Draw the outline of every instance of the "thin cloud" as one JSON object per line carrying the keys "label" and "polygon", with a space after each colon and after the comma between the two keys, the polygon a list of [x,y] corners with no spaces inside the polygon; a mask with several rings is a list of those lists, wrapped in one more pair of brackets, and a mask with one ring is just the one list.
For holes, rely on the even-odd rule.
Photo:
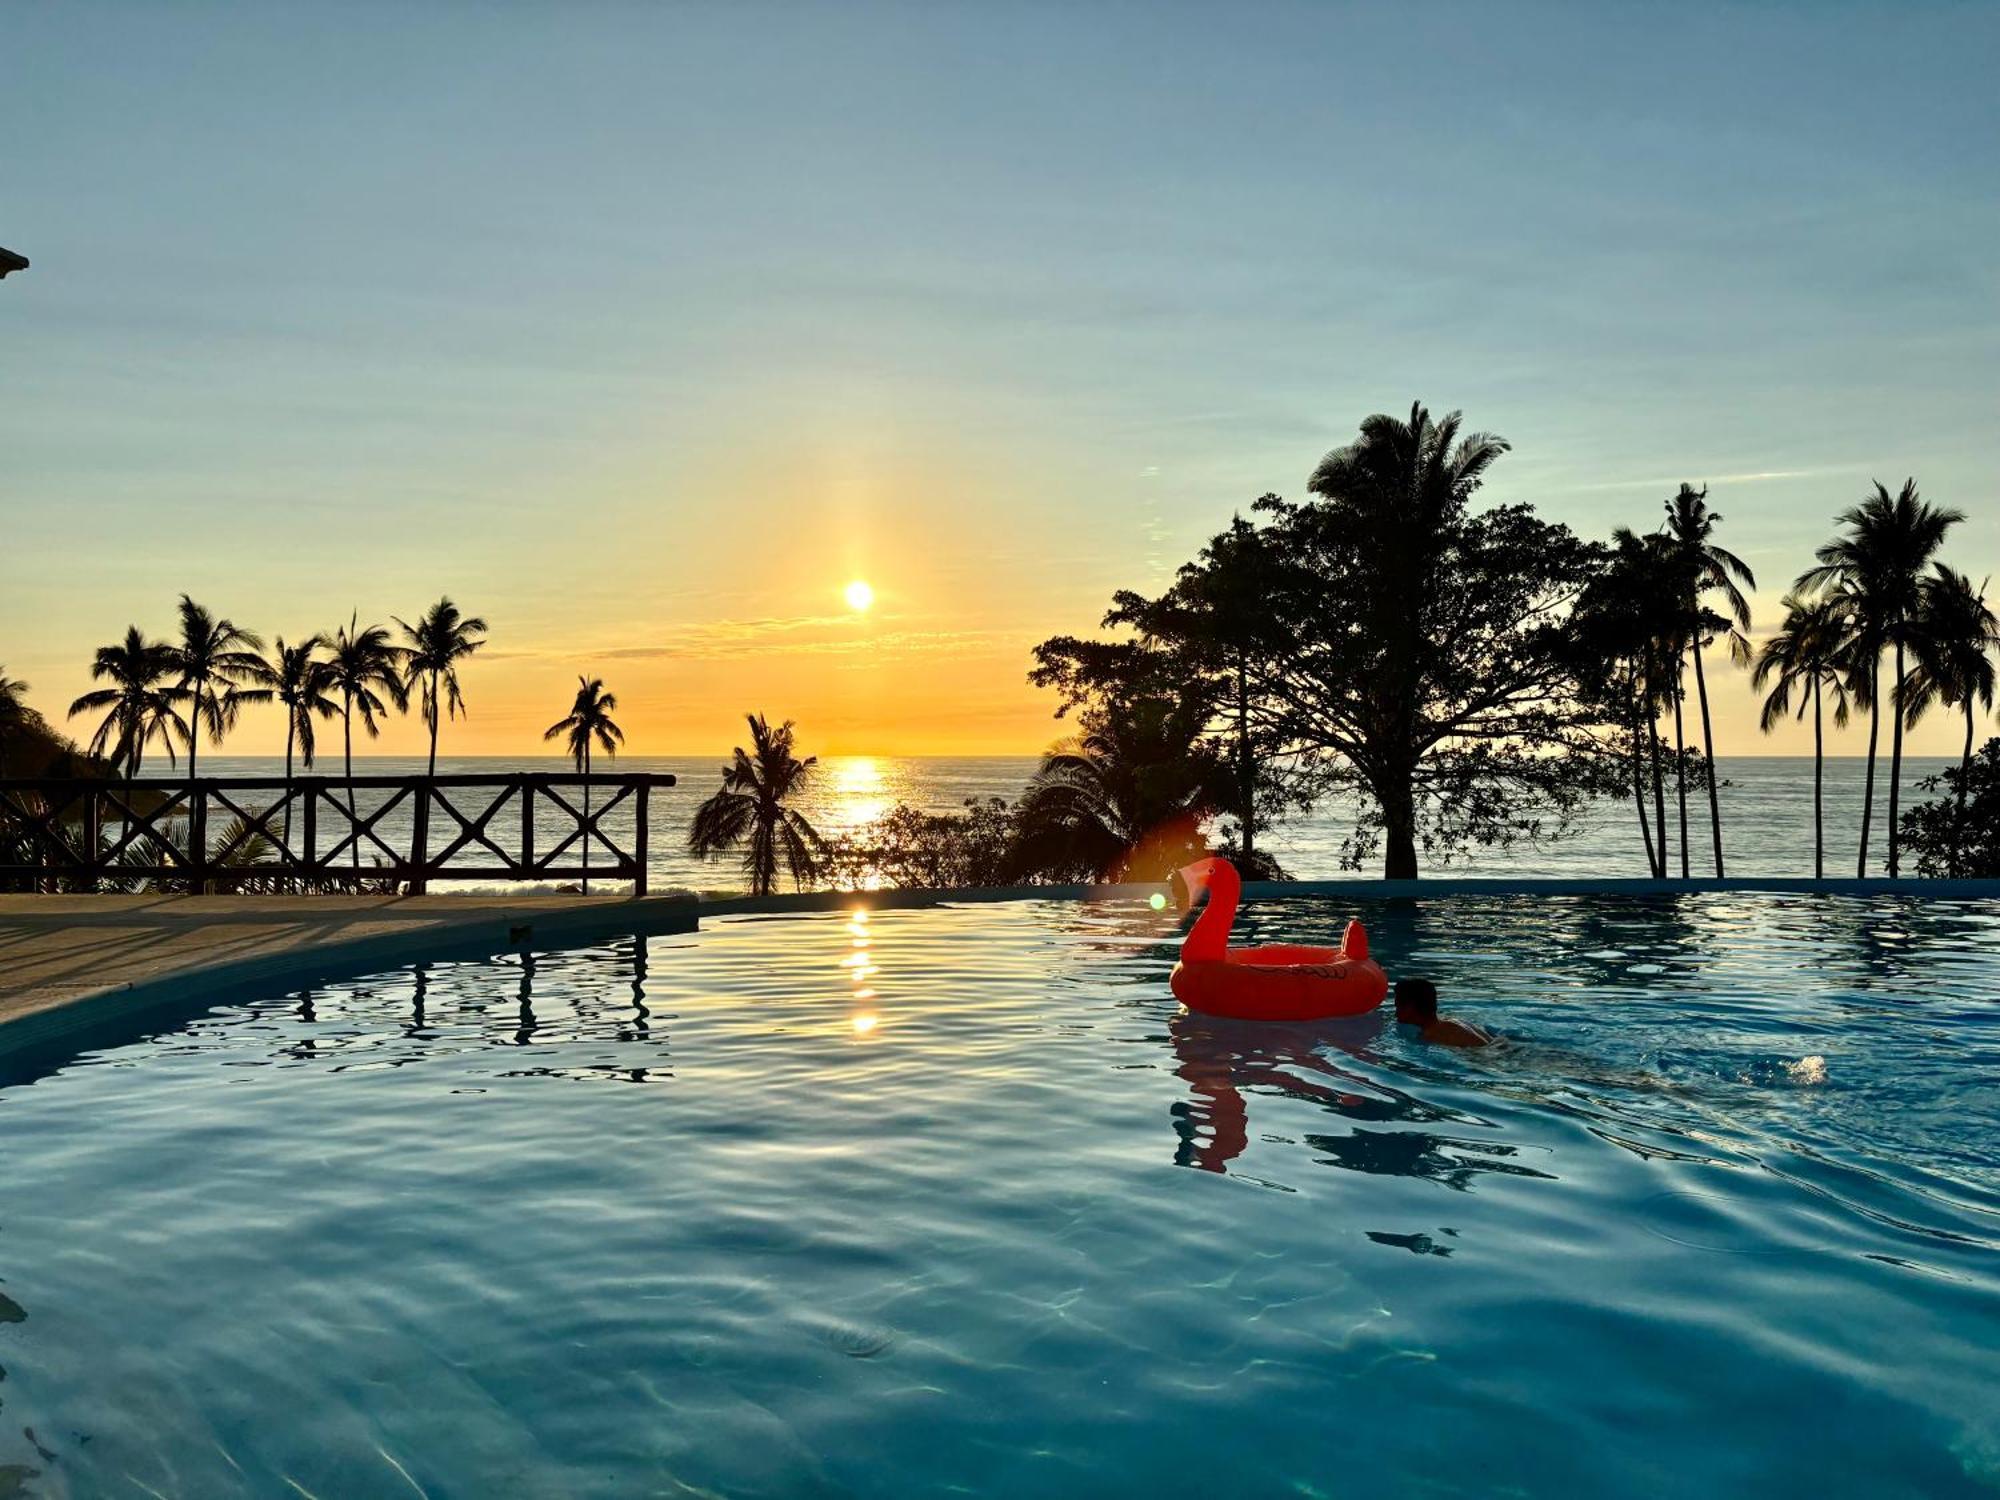
{"label": "thin cloud", "polygon": [[[1862,472],[1866,466],[1858,463],[1814,468],[1755,471],[1704,476],[1694,482],[1712,485],[1742,484],[1835,476]],[[1678,476],[1662,477],[1557,487],[1549,493],[1599,493],[1646,489],[1671,488],[1688,481],[1687,471]]]}
{"label": "thin cloud", "polygon": [[718,660],[761,654],[781,656],[813,655],[902,657],[1019,649],[1019,633],[997,630],[865,630],[861,622],[850,617],[823,616],[722,621],[697,626],[663,629],[657,642],[621,645],[577,646],[549,650],[505,653],[505,659],[552,659],[592,661],[663,660]]}

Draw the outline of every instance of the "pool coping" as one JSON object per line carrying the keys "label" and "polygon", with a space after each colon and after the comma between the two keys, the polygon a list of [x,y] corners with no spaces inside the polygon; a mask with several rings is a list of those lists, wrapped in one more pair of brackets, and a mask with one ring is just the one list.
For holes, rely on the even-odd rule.
{"label": "pool coping", "polygon": [[[92,1037],[144,1023],[176,1024],[218,1003],[317,982],[331,982],[425,961],[452,962],[512,951],[557,948],[630,933],[669,934],[697,931],[703,917],[776,917],[853,909],[889,910],[1041,900],[1144,900],[1165,888],[1154,883],[810,892],[761,897],[705,895],[683,890],[639,897],[524,896],[500,900],[467,896],[381,898],[362,906],[338,897],[243,898],[0,897],[0,925],[25,911],[72,923],[55,934],[107,927],[172,907],[189,930],[230,922],[345,918],[381,929],[345,938],[332,922],[302,943],[242,958],[192,959],[169,969],[48,999],[18,1014],[0,1016],[0,1056],[87,1049]],[[1733,893],[2000,900],[2000,880],[1828,879],[1769,877],[1676,880],[1537,877],[1510,879],[1447,877],[1414,881],[1364,879],[1245,883],[1247,899],[1322,896],[1360,900],[1449,898],[1469,895],[1658,897]]]}

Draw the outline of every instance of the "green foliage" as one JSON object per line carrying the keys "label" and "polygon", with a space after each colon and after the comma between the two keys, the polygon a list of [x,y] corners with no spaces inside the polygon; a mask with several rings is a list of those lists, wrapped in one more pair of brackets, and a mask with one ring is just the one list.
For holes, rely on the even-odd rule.
{"label": "green foliage", "polygon": [[901,804],[863,829],[825,841],[824,872],[834,885],[849,889],[884,887],[936,889],[997,886],[1015,883],[1013,860],[1016,821],[1005,799],[967,799],[962,813],[930,813]]}
{"label": "green foliage", "polygon": [[1927,877],[2000,877],[2000,738],[1989,739],[1967,762],[1920,781],[1922,791],[1944,794],[1907,810],[1900,821],[1903,841],[1915,856],[1918,874]]}
{"label": "green foliage", "polygon": [[1015,880],[1069,882],[1158,880],[1207,851],[1201,825],[1226,794],[1218,758],[1204,738],[1207,705],[1198,697],[1116,696],[1093,702],[1083,713],[1080,734],[1048,752],[1017,805],[1012,875]]}

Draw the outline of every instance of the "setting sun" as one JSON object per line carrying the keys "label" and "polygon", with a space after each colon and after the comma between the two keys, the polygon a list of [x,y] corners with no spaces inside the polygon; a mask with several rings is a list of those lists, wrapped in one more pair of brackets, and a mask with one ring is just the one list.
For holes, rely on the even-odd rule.
{"label": "setting sun", "polygon": [[865,611],[872,605],[875,595],[871,585],[864,580],[856,579],[848,584],[844,591],[844,598],[849,607],[856,611]]}

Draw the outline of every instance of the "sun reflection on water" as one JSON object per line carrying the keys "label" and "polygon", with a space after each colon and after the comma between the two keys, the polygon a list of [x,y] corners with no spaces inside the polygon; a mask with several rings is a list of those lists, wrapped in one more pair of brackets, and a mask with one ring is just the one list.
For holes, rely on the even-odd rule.
{"label": "sun reflection on water", "polygon": [[856,1008],[849,1017],[852,1033],[857,1039],[870,1036],[880,1024],[880,1016],[872,1006],[877,992],[865,982],[878,971],[871,961],[870,946],[872,941],[869,926],[870,912],[858,907],[850,910],[846,926],[852,951],[840,960],[840,966],[849,972],[850,982],[854,987],[851,998]]}
{"label": "sun reflection on water", "polygon": [[875,821],[891,810],[892,800],[883,768],[875,758],[862,756],[831,763],[831,790],[835,800],[834,818],[842,826],[859,827]]}

